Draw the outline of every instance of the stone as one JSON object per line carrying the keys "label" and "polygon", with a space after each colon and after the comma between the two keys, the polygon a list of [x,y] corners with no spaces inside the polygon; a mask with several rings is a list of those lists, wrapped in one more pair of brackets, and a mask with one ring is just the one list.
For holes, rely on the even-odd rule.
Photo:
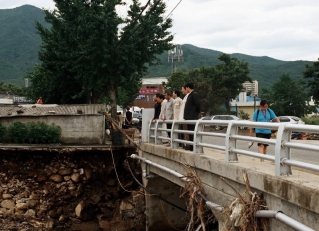
{"label": "stone", "polygon": [[74,172],[70,169],[61,169],[58,171],[58,175],[59,174],[63,176],[69,175],[73,173]]}
{"label": "stone", "polygon": [[108,178],[107,185],[110,186],[111,186],[111,187],[116,185],[116,180],[112,178],[110,178],[109,180]]}
{"label": "stone", "polygon": [[39,182],[46,182],[48,178],[46,175],[42,174],[38,176],[37,179]]}
{"label": "stone", "polygon": [[81,177],[80,173],[76,172],[77,173],[73,173],[71,176],[71,180],[76,183],[81,181]]}
{"label": "stone", "polygon": [[76,206],[75,210],[76,216],[82,220],[87,221],[92,219],[94,215],[94,209],[93,205],[87,202],[83,201],[82,201]]}
{"label": "stone", "polygon": [[85,168],[84,171],[84,175],[87,181],[94,180],[96,179],[96,173],[90,168]]}
{"label": "stone", "polygon": [[52,218],[58,218],[59,216],[57,212],[55,212],[57,211],[53,209],[49,211],[48,215]]}
{"label": "stone", "polygon": [[49,221],[45,224],[45,228],[48,229],[52,229],[54,226],[54,222],[55,221],[51,220]]}
{"label": "stone", "polygon": [[133,201],[133,202],[142,201],[144,201],[144,195],[138,192],[133,192],[133,199],[132,197]]}
{"label": "stone", "polygon": [[17,202],[16,207],[18,210],[24,210],[29,208],[27,207],[29,207],[27,203],[18,203]]}
{"label": "stone", "polygon": [[33,208],[36,207],[36,206],[39,202],[39,200],[35,200],[31,199],[28,201],[29,207]]}
{"label": "stone", "polygon": [[1,207],[9,209],[11,209],[15,208],[15,204],[14,201],[10,200],[3,200],[1,203]]}
{"label": "stone", "polygon": [[39,200],[40,198],[41,197],[37,194],[31,194],[29,197],[30,199],[35,200]]}
{"label": "stone", "polygon": [[35,217],[36,213],[33,209],[29,209],[29,211],[28,209],[24,215],[26,216]]}
{"label": "stone", "polygon": [[63,177],[61,175],[57,174],[52,174],[49,179],[55,182],[60,183],[63,181]]}
{"label": "stone", "polygon": [[134,206],[130,203],[123,200],[122,199],[120,206],[120,210],[130,210],[134,209]]}
{"label": "stone", "polygon": [[12,197],[12,195],[10,194],[4,194],[2,195],[3,199],[11,199]]}
{"label": "stone", "polygon": [[91,198],[94,203],[97,204],[100,200],[101,199],[100,196],[95,194],[95,196],[94,194]]}
{"label": "stone", "polygon": [[96,218],[98,218],[100,228],[102,228],[104,230],[108,230],[109,226],[109,221],[107,221],[107,217],[103,216],[104,215],[100,215]]}
{"label": "stone", "polygon": [[65,222],[68,218],[67,216],[63,215],[62,214],[59,218],[60,223],[61,222]]}

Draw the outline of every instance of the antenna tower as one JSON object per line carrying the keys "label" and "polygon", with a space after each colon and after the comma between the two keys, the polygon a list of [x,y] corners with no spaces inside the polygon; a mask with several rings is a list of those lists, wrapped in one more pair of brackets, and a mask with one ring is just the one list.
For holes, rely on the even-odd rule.
{"label": "antenna tower", "polygon": [[181,47],[181,45],[176,45],[176,47],[171,50],[168,51],[168,62],[172,62],[172,73],[176,72],[176,63],[179,62],[183,62],[183,51]]}

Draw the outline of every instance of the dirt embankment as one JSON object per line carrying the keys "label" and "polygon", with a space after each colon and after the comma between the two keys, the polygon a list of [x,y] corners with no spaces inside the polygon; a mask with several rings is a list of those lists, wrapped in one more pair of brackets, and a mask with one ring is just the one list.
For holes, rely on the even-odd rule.
{"label": "dirt embankment", "polygon": [[[102,230],[136,231],[145,229],[144,196],[140,193],[140,189],[133,179],[129,170],[125,155],[119,152],[114,153],[114,165],[111,152],[92,152],[63,154],[46,152],[40,153],[10,153],[1,153],[0,174],[0,230],[17,230],[21,231],[40,230],[87,230],[91,231]],[[140,168],[131,163],[130,166],[133,172],[138,176],[140,175]]]}

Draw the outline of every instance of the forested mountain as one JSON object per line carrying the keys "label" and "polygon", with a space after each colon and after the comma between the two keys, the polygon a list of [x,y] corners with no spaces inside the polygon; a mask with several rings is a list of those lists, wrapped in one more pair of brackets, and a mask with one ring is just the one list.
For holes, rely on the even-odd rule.
{"label": "forested mountain", "polygon": [[[284,73],[288,74],[294,79],[302,78],[306,63],[307,64],[313,63],[309,61],[283,61],[275,59],[265,56],[259,57],[242,54],[233,53],[235,54],[230,54],[231,57],[234,57],[240,60],[244,60],[249,63],[250,75],[253,80],[257,80],[259,83],[259,89],[266,88],[270,87],[273,83],[277,81],[282,74]],[[214,66],[219,63],[218,57],[222,52],[198,47],[188,44],[184,44],[182,47],[184,59],[184,63],[177,63],[177,69],[184,71],[195,68],[206,66]],[[168,53],[160,55],[162,65],[149,68],[149,73],[146,77],[157,76],[170,76],[172,69],[172,63],[168,63]]]}
{"label": "forested mountain", "polygon": [[[35,20],[45,25],[43,10],[29,5],[25,5],[12,9],[0,10],[0,82],[10,83],[22,85],[24,84],[23,78],[28,72],[33,70],[34,65],[38,62],[38,53],[41,43],[41,39],[36,30],[35,25]],[[283,61],[274,59],[266,56],[258,57],[241,54],[231,54],[231,56],[249,62],[250,75],[253,80],[258,80],[259,84],[259,88],[267,88],[273,83],[278,80],[281,73],[288,73],[293,79],[302,78],[302,73],[305,69],[305,64],[310,64],[313,62],[305,61]],[[214,66],[219,63],[218,56],[223,52],[198,47],[188,44],[182,45],[184,57],[184,63],[177,63],[177,69],[184,71],[205,66]],[[161,59],[162,65],[149,67],[149,72],[145,77],[169,76],[172,71],[172,64],[168,62],[168,55],[166,52],[158,57]]]}
{"label": "forested mountain", "polygon": [[23,84],[23,76],[25,76],[27,72],[32,71],[36,62],[39,62],[38,57],[38,52],[41,41],[40,36],[37,34],[35,26],[35,21],[38,21],[43,24],[45,23],[44,18],[44,12],[40,9],[30,5],[25,5],[17,8],[11,9],[0,10],[0,81],[6,83]]}

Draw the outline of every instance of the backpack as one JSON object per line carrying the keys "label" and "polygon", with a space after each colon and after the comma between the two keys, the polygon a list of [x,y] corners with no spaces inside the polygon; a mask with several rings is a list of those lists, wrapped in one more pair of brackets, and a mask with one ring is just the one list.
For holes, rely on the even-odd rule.
{"label": "backpack", "polygon": [[[259,108],[257,112],[256,119],[258,120],[258,116],[259,116],[260,109]],[[267,108],[267,110],[269,113],[270,114],[269,108]],[[254,128],[254,132],[256,132],[256,128]],[[259,121],[257,121],[255,121],[257,122]]]}

